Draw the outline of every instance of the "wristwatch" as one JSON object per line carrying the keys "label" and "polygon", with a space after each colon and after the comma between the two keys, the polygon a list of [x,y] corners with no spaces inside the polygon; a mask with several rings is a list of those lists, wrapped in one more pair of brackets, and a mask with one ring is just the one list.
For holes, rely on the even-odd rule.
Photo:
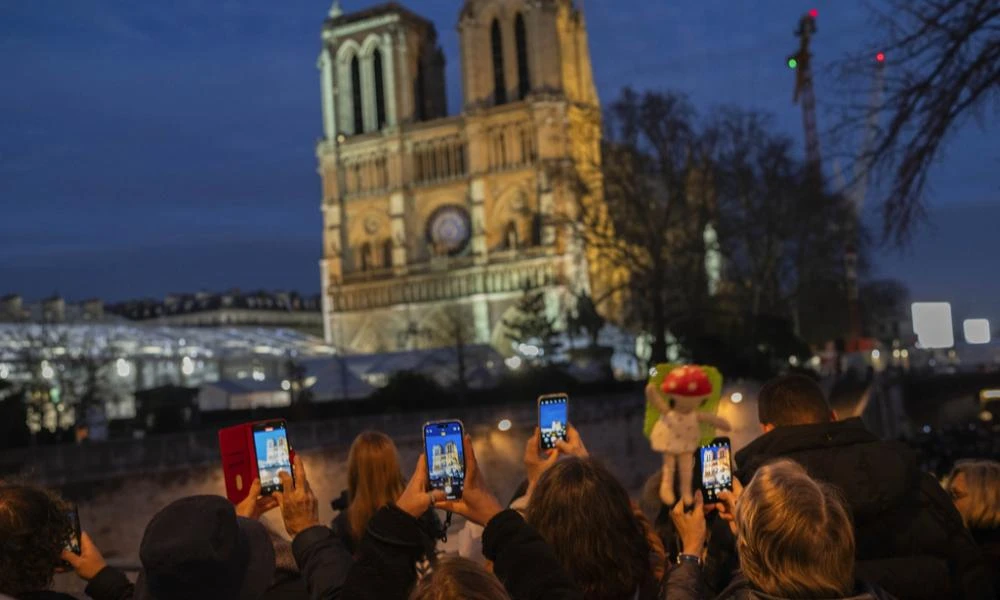
{"label": "wristwatch", "polygon": [[702,562],[701,557],[696,555],[682,553],[677,555],[677,564],[680,565],[686,562],[694,563],[695,565],[700,566]]}

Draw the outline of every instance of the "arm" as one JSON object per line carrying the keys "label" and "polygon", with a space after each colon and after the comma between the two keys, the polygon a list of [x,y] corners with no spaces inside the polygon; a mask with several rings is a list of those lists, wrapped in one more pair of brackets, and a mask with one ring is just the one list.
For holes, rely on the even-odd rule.
{"label": "arm", "polygon": [[415,564],[423,554],[422,533],[418,520],[393,505],[381,508],[372,519],[359,546],[357,557],[346,576],[343,587],[343,597],[353,600],[388,600],[393,599],[406,600],[416,581]]}
{"label": "arm", "polygon": [[483,535],[483,550],[486,557],[494,562],[494,572],[503,583],[512,598],[528,600],[557,600],[582,599],[582,594],[577,590],[563,570],[550,547],[524,520],[516,511],[508,509],[498,514],[489,521]]}
{"label": "arm", "polygon": [[685,562],[671,569],[666,584],[664,598],[672,600],[698,600],[705,597],[703,593],[701,582],[701,568],[693,562]]}
{"label": "arm", "polygon": [[311,600],[330,600],[341,598],[341,590],[352,562],[352,556],[340,539],[335,536],[331,530],[324,526],[315,525],[299,533],[292,542],[292,551],[300,570]]}
{"label": "arm", "polygon": [[666,414],[671,410],[653,384],[648,384],[645,388],[645,394],[647,401],[651,403],[661,414]]}
{"label": "arm", "polygon": [[134,592],[134,586],[122,572],[112,567],[104,567],[96,576],[91,579],[85,589],[85,594],[94,600],[132,600]]}

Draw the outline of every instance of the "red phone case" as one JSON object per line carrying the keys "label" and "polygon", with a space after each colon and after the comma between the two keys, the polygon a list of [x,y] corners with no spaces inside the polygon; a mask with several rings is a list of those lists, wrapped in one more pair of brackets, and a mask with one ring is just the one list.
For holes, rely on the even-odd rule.
{"label": "red phone case", "polygon": [[[250,485],[257,476],[258,468],[253,438],[253,426],[258,422],[250,422],[222,429],[218,433],[220,451],[227,497],[233,504],[237,504],[247,497]],[[289,447],[289,458],[294,464],[295,454],[294,449]]]}

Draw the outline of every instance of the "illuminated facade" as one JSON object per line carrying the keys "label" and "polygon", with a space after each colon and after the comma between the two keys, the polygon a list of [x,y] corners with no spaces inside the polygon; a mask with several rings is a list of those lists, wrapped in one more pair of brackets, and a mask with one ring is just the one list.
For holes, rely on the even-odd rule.
{"label": "illuminated facade", "polygon": [[321,267],[326,342],[349,353],[369,353],[452,345],[448,334],[459,320],[466,344],[491,344],[505,354],[511,350],[502,325],[527,287],[543,292],[548,315],[561,318],[572,306],[576,294],[600,287],[594,263],[571,230],[555,217],[572,215],[576,205],[597,199],[579,196],[568,178],[553,176],[568,170],[600,190],[600,108],[592,76],[584,17],[571,0],[466,0],[459,16],[463,105],[459,116],[447,116],[443,58],[432,23],[393,2],[348,15],[335,3],[322,30],[323,47],[319,59],[324,132],[316,149],[323,192],[323,253]]}

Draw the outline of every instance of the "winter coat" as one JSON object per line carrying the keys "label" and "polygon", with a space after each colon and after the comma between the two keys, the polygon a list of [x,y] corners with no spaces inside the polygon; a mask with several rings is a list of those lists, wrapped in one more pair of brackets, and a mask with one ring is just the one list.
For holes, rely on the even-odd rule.
{"label": "winter coat", "polygon": [[1000,595],[1000,527],[991,529],[972,529],[971,532],[974,539],[979,547],[982,551],[989,571],[993,576],[993,583],[995,591]]}
{"label": "winter coat", "polygon": [[[902,442],[880,440],[867,430],[859,417],[837,422],[779,427],[760,437],[736,454],[737,477],[747,483],[762,465],[776,458],[789,458],[801,464],[813,478],[832,484],[840,489],[852,513],[856,532],[857,577],[877,584],[899,598],[995,598],[983,557],[948,496],[935,479],[918,468],[914,452]],[[724,535],[713,536],[717,543]]]}
{"label": "winter coat", "polygon": [[[442,526],[436,512],[432,507],[420,517],[421,530],[425,533],[423,541],[424,554],[421,560],[427,559],[432,562],[437,553],[436,548],[437,542]],[[345,503],[342,509],[333,520],[330,528],[334,535],[338,537],[352,554],[357,553],[357,545],[351,533],[351,529]],[[346,491],[342,493],[342,498],[346,495]]]}
{"label": "winter coat", "polygon": [[[674,568],[668,575],[665,598],[672,600],[700,600],[707,598],[701,584],[701,569],[693,563],[685,563]],[[730,585],[717,596],[716,600],[790,600],[766,594],[754,589],[742,575],[737,575]],[[894,600],[893,596],[876,586],[859,582],[852,595],[830,600]]]}
{"label": "winter coat", "polygon": [[[343,589],[344,597],[359,600],[406,600],[416,582],[416,572],[414,565],[421,552],[421,526],[417,520],[394,506],[387,506],[380,510],[372,519],[360,544],[357,558],[349,573]],[[495,574],[504,585],[511,597],[520,600],[580,600],[582,596],[562,570],[551,549],[515,510],[506,510],[495,516],[487,525],[483,534],[483,551],[487,559],[493,561]]]}

